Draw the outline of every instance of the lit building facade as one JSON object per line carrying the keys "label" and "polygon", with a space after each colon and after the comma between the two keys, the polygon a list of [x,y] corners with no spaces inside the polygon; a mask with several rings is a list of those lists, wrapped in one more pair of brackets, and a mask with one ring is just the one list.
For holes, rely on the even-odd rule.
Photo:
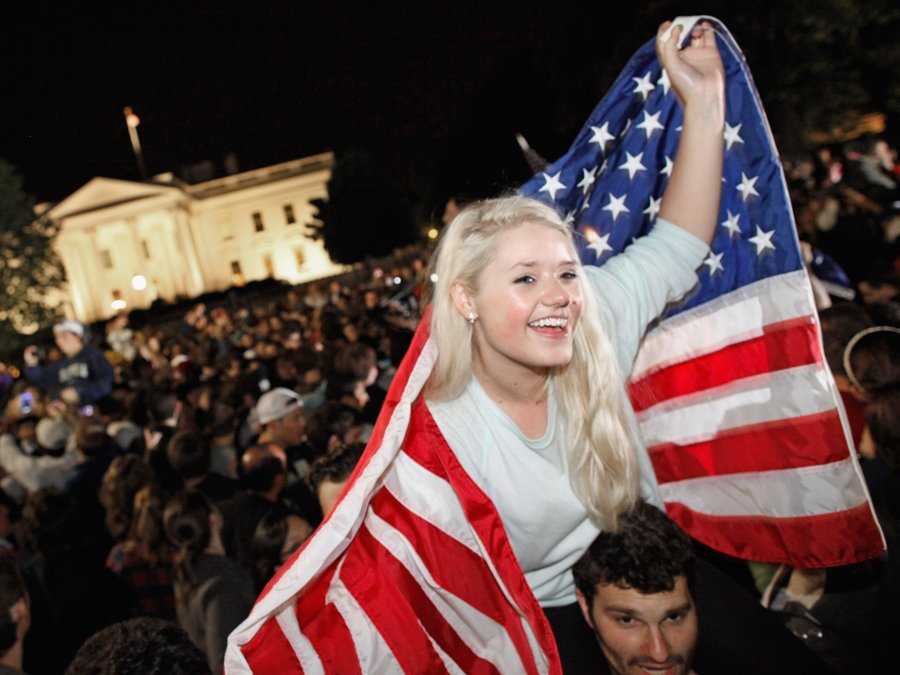
{"label": "lit building facade", "polygon": [[312,216],[311,199],[327,197],[326,186],[333,162],[333,154],[326,153],[191,185],[164,175],[146,183],[96,178],[48,211],[60,228],[55,244],[66,269],[68,281],[68,314],[86,322],[108,318],[120,310],[148,307],[157,297],[168,301],[193,297],[251,281],[272,278],[298,283],[339,273],[343,268],[332,263],[322,245],[309,237],[306,227]]}

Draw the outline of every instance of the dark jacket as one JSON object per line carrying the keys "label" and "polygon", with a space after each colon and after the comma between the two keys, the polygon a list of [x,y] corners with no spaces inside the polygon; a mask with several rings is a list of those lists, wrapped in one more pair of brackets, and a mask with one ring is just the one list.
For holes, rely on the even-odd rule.
{"label": "dark jacket", "polygon": [[179,623],[199,648],[206,654],[210,671],[221,674],[228,635],[249,614],[255,599],[253,584],[249,576],[231,559],[221,555],[201,554],[193,566],[194,581],[189,590],[176,586],[176,609]]}
{"label": "dark jacket", "polygon": [[34,366],[25,368],[26,378],[52,396],[58,395],[59,391],[67,387],[72,387],[78,392],[81,404],[91,404],[111,393],[114,377],[114,370],[102,353],[94,347],[87,345],[75,356],[64,358],[47,366]]}

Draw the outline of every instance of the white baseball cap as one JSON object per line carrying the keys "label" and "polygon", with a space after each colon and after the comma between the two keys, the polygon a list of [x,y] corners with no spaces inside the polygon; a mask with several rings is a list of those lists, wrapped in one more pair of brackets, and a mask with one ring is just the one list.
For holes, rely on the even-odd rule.
{"label": "white baseball cap", "polygon": [[68,332],[76,335],[82,338],[84,337],[84,326],[79,322],[71,319],[67,319],[55,324],[53,328],[54,332]]}
{"label": "white baseball cap", "polygon": [[259,399],[255,408],[260,426],[282,418],[298,408],[303,408],[302,398],[294,391],[283,387],[278,387],[262,395]]}

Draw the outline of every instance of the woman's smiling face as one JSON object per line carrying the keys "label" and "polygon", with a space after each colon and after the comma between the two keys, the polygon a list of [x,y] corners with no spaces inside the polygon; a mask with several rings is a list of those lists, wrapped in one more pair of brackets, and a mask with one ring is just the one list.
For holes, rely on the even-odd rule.
{"label": "woman's smiling face", "polygon": [[457,308],[467,316],[470,305],[478,317],[474,327],[477,352],[485,368],[490,372],[497,368],[508,371],[511,366],[519,366],[532,371],[541,371],[568,364],[572,358],[574,330],[581,312],[582,302],[581,270],[569,238],[557,230],[543,224],[528,222],[503,232],[496,238],[494,259],[480,272],[477,281],[478,291],[472,296],[465,296],[469,304],[457,302]]}

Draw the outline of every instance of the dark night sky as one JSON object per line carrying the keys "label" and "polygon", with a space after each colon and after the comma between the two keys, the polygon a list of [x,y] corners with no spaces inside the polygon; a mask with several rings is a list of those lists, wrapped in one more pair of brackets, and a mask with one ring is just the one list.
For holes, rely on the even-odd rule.
{"label": "dark night sky", "polygon": [[208,159],[220,163],[228,151],[237,153],[243,170],[326,150],[361,148],[371,151],[414,198],[428,199],[465,186],[493,192],[515,185],[528,174],[512,137],[520,129],[547,158],[559,156],[627,59],[664,18],[628,5],[612,11],[605,3],[593,3],[593,9],[567,9],[557,2],[505,10],[468,7],[401,9],[310,8],[300,1],[272,9],[261,3],[242,3],[239,10],[198,3],[170,8],[122,4],[104,11],[57,3],[45,9],[33,3],[0,48],[0,84],[4,93],[0,153],[25,175],[27,189],[43,201],[62,198],[96,175],[136,179],[137,171],[121,112],[129,104],[141,117],[140,133],[150,174],[177,169],[182,164]]}

